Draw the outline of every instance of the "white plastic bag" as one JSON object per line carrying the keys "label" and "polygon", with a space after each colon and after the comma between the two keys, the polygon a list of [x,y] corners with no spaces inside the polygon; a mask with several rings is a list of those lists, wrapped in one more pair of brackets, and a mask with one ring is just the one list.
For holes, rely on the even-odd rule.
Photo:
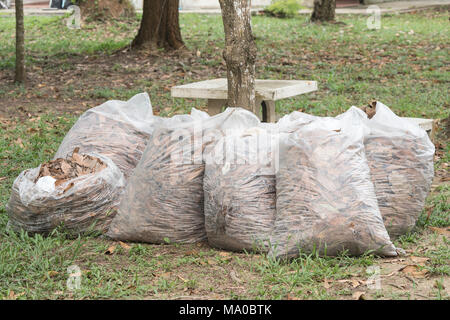
{"label": "white plastic bag", "polygon": [[54,182],[57,181],[50,176],[42,177],[36,182],[40,169],[39,167],[23,171],[16,179],[13,184],[11,196],[6,208],[10,221],[10,226],[15,230],[23,229],[31,233],[40,233],[47,234],[57,227],[61,225],[70,233],[76,234],[94,230],[103,232],[107,230],[112,219],[125,183],[123,175],[118,167],[109,159],[97,154],[89,154],[100,159],[106,164],[106,168],[97,173],[83,175],[67,181],[56,188]]}
{"label": "white plastic bag", "polygon": [[235,251],[250,250],[267,251],[276,211],[275,204],[276,200],[275,187],[275,169],[278,149],[277,136],[271,129],[263,125],[225,136],[215,146],[215,157],[206,157],[206,163],[204,181],[205,203],[205,224],[208,241],[212,246]]}
{"label": "white plastic bag", "polygon": [[384,104],[377,102],[374,116],[370,120],[363,111],[353,106],[339,118],[360,117],[368,131],[365,135],[365,150],[371,172],[371,177],[374,184],[380,210],[391,238],[395,238],[408,232],[414,227],[422,210],[434,176],[434,168],[433,159],[435,148],[425,131],[417,125],[397,116]]}
{"label": "white plastic bag", "polygon": [[195,114],[191,116],[193,121],[181,122],[176,118],[164,120],[156,129],[149,142],[142,158],[130,179],[117,214],[112,223],[108,235],[114,239],[154,243],[175,242],[190,243],[205,240],[203,180],[204,172],[203,150],[224,136],[226,131],[258,125],[259,121],[255,115],[243,109],[229,109],[213,117],[203,117],[199,121]]}
{"label": "white plastic bag", "polygon": [[108,101],[101,105],[85,112],[77,121],[67,134],[61,144],[54,158],[65,158],[76,147],[80,147],[80,152],[85,153],[95,153],[100,154],[109,158],[117,165],[127,178],[140,160],[147,141],[152,133],[156,124],[160,118],[153,116],[151,103],[147,93],[142,93],[136,95],[126,102],[115,100]]}
{"label": "white plastic bag", "polygon": [[331,118],[316,119],[300,126],[294,133],[280,135],[280,159],[279,170],[276,175],[277,211],[272,239],[271,255],[277,257],[296,257],[301,249],[304,252],[312,252],[316,250],[319,254],[336,255],[344,251],[351,255],[360,255],[370,250],[382,256],[396,256],[396,250],[391,242],[380,214],[364,151],[362,125]]}

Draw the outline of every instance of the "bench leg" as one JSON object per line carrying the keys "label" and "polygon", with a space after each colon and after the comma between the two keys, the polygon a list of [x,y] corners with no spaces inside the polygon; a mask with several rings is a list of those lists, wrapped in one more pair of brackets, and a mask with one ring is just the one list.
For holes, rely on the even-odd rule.
{"label": "bench leg", "polygon": [[208,99],[208,114],[212,116],[218,114],[222,112],[222,109],[225,105],[226,107],[227,100],[213,99]]}
{"label": "bench leg", "polygon": [[263,101],[262,104],[262,121],[265,122],[269,122],[273,123],[276,122],[275,102],[276,101]]}

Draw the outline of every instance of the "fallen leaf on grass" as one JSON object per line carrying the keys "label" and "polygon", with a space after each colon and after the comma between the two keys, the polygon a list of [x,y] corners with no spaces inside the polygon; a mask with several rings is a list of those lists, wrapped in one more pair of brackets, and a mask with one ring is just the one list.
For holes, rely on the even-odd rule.
{"label": "fallen leaf on grass", "polygon": [[20,294],[15,294],[15,292],[11,290],[9,293],[8,297],[10,298],[8,299],[15,300],[19,297],[25,294],[25,292],[19,293]]}
{"label": "fallen leaf on grass", "polygon": [[189,256],[194,255],[198,255],[198,251],[196,249],[192,249],[192,250],[185,251],[184,254],[184,255]]}
{"label": "fallen leaf on grass", "polygon": [[410,258],[414,263],[419,264],[423,264],[429,261],[430,259],[431,258],[423,257],[411,256]]}
{"label": "fallen leaf on grass", "polygon": [[428,272],[427,270],[419,268],[419,266],[417,265],[408,265],[399,269],[399,271],[400,271],[406,275],[408,275],[417,278],[425,278],[425,277]]}
{"label": "fallen leaf on grass", "polygon": [[8,178],[6,177],[0,177],[0,181],[2,181]]}
{"label": "fallen leaf on grass", "polygon": [[325,278],[324,281],[324,287],[325,289],[329,289],[331,286],[329,280]]}
{"label": "fallen leaf on grass", "polygon": [[338,282],[343,283],[347,283],[351,284],[353,288],[355,288],[361,285],[362,283],[361,281],[354,279],[345,279],[341,280],[338,280]]}
{"label": "fallen leaf on grass", "polygon": [[20,146],[22,148],[24,148],[24,145],[21,138],[19,138],[16,140],[16,144]]}
{"label": "fallen leaf on grass", "polygon": [[444,235],[447,237],[450,237],[450,227],[443,228],[433,227],[430,226],[429,229],[430,229],[436,233]]}
{"label": "fallen leaf on grass", "polygon": [[296,297],[293,295],[292,296],[289,292],[289,294],[287,294],[287,300],[302,300],[300,298]]}
{"label": "fallen leaf on grass", "polygon": [[60,273],[56,271],[48,271],[48,273],[47,273],[50,278],[52,278],[58,275]]}
{"label": "fallen leaf on grass", "polygon": [[353,293],[352,298],[355,300],[366,300],[365,294],[366,293],[361,291],[357,291]]}
{"label": "fallen leaf on grass", "polygon": [[219,255],[223,261],[230,261],[232,258],[231,254],[228,252],[219,252]]}
{"label": "fallen leaf on grass", "polygon": [[222,257],[229,257],[230,255],[230,253],[228,252],[221,251],[223,252],[219,252],[219,255]]}
{"label": "fallen leaf on grass", "polygon": [[113,245],[109,247],[105,252],[106,255],[112,255],[114,252],[116,248],[116,245]]}
{"label": "fallen leaf on grass", "polygon": [[181,280],[186,283],[187,282],[189,281],[185,279],[179,275],[176,276]]}
{"label": "fallen leaf on grass", "polygon": [[119,241],[119,245],[125,250],[127,251],[131,249],[131,246],[121,241]]}

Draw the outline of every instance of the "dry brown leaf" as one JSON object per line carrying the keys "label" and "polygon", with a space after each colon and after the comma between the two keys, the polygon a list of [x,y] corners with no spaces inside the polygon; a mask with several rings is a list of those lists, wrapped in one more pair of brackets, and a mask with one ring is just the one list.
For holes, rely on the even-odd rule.
{"label": "dry brown leaf", "polygon": [[429,229],[430,229],[436,233],[444,235],[447,237],[450,237],[450,227],[443,228],[433,227],[430,226]]}
{"label": "dry brown leaf", "polygon": [[395,270],[397,271],[394,271],[386,275],[383,275],[383,277],[389,277],[394,275],[398,273],[399,271],[400,270]]}
{"label": "dry brown leaf", "polygon": [[20,146],[22,148],[24,148],[24,145],[21,138],[19,138],[16,140],[16,144]]}
{"label": "dry brown leaf", "polygon": [[357,291],[353,293],[352,298],[355,300],[366,300],[365,294],[366,293],[361,291]]}
{"label": "dry brown leaf", "polygon": [[325,278],[324,281],[324,287],[325,289],[329,289],[331,286],[329,280]]}
{"label": "dry brown leaf", "polygon": [[361,285],[361,282],[359,280],[353,279],[352,278],[351,283],[353,288],[355,288]]}
{"label": "dry brown leaf", "polygon": [[56,271],[48,271],[48,273],[47,273],[50,278],[52,278],[58,275],[60,273]]}
{"label": "dry brown leaf", "polygon": [[112,255],[114,252],[116,248],[116,245],[111,245],[105,252],[106,255]]}
{"label": "dry brown leaf", "polygon": [[121,241],[119,241],[119,245],[125,250],[127,251],[131,249],[131,246]]}
{"label": "dry brown leaf", "polygon": [[8,178],[6,177],[0,177],[0,181],[2,181]]}
{"label": "dry brown leaf", "polygon": [[69,190],[74,186],[74,182],[70,182],[66,187],[63,192],[64,193],[65,193]]}
{"label": "dry brown leaf", "polygon": [[10,298],[8,299],[15,300],[19,297],[25,294],[25,292],[19,293],[20,294],[15,294],[15,292],[11,290],[8,296]]}
{"label": "dry brown leaf", "polygon": [[428,260],[429,262],[430,258],[424,257],[411,256],[410,258],[414,263],[419,264],[425,264]]}
{"label": "dry brown leaf", "polygon": [[287,293],[287,300],[301,300],[300,298],[296,297],[293,295],[289,293],[288,295]]}
{"label": "dry brown leaf", "polygon": [[69,180],[66,179],[59,179],[61,180],[56,180],[55,183],[55,187],[57,187],[63,184]]}
{"label": "dry brown leaf", "polygon": [[229,252],[221,251],[223,252],[219,252],[219,256],[224,257],[229,257],[230,256],[230,252]]}
{"label": "dry brown leaf", "polygon": [[424,269],[422,269],[417,265],[408,265],[399,269],[399,271],[400,271],[406,275],[408,275],[417,278],[425,278],[426,274],[427,276],[428,271]]}

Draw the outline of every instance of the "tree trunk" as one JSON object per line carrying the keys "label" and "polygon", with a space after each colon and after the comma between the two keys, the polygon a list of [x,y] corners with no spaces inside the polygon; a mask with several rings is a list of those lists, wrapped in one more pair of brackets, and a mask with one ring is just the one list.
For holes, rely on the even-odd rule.
{"label": "tree trunk", "polygon": [[150,49],[159,48],[163,48],[167,50],[178,49],[184,46],[184,45],[181,35],[179,23],[179,0],[144,0],[143,11],[143,15],[139,31],[137,35],[133,41],[132,46],[137,47],[149,47]]}
{"label": "tree trunk", "polygon": [[15,82],[21,83],[25,83],[26,79],[25,64],[25,56],[24,33],[24,17],[23,4],[23,0],[15,0],[16,24],[16,51],[15,74]]}
{"label": "tree trunk", "polygon": [[252,33],[251,24],[250,0],[219,0],[222,11],[222,15],[225,33],[225,47],[223,55],[227,66],[228,92],[228,101],[227,105],[230,107],[241,107],[250,110],[256,114],[259,114],[259,106],[255,106],[255,71],[256,47]]}
{"label": "tree trunk", "polygon": [[311,21],[315,22],[316,21],[333,21],[335,20],[335,16],[336,0],[314,0],[314,7],[313,12],[311,17]]}

